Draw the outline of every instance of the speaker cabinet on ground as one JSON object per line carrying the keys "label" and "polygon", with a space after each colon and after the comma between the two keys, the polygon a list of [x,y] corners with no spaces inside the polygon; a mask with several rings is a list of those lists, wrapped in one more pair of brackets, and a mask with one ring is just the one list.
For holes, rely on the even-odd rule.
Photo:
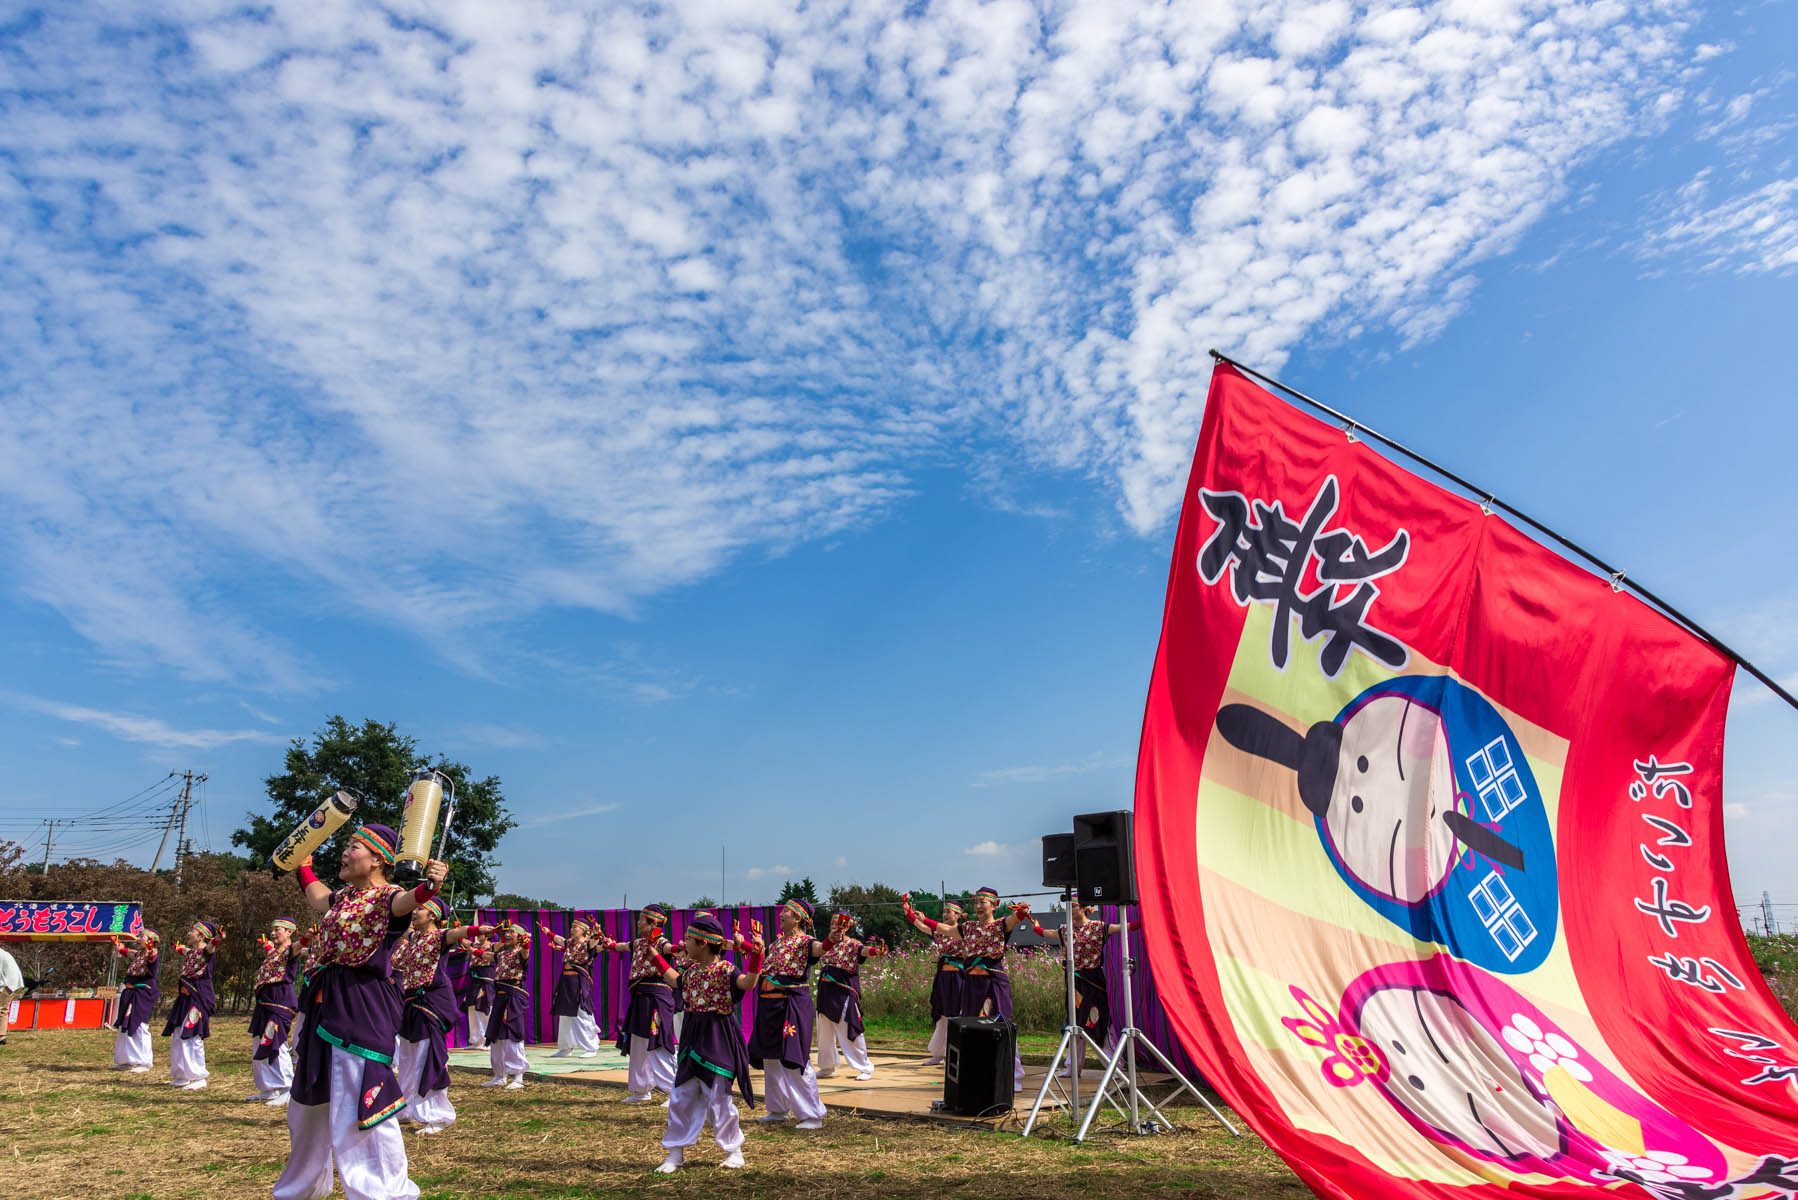
{"label": "speaker cabinet on ground", "polygon": [[1128,904],[1137,900],[1134,866],[1132,813],[1127,809],[1113,812],[1081,815],[1074,817],[1073,835],[1079,900],[1085,903]]}
{"label": "speaker cabinet on ground", "polygon": [[1043,872],[1042,881],[1043,886],[1057,888],[1072,888],[1076,883],[1076,869],[1074,851],[1074,836],[1070,833],[1046,835],[1042,837]]}
{"label": "speaker cabinet on ground", "polygon": [[1015,1025],[1001,1017],[978,1018],[960,1017],[949,1020],[947,1043],[943,1106],[950,1113],[967,1116],[995,1115],[1012,1107],[1014,1098]]}

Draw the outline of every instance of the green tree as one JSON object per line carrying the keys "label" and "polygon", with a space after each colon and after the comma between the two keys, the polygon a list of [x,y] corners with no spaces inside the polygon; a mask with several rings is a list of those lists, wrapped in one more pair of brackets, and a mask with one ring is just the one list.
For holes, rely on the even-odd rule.
{"label": "green tree", "polygon": [[[400,827],[405,793],[416,769],[435,768],[454,784],[456,805],[447,857],[452,865],[448,888],[460,899],[488,894],[494,890],[495,849],[503,835],[516,825],[505,805],[499,778],[490,775],[477,781],[463,764],[421,754],[413,738],[397,731],[393,724],[367,719],[359,727],[334,714],[310,740],[295,738],[285,753],[284,771],[264,780],[271,805],[267,815],[252,815],[248,826],[232,833],[232,844],[246,848],[252,861],[263,862],[276,846],[327,797],[341,789],[361,796],[357,819]],[[314,858],[321,879],[334,880],[343,840],[341,836],[326,843]]]}
{"label": "green tree", "polygon": [[503,910],[556,910],[563,906],[549,900],[536,899],[513,893],[497,893],[485,904],[479,907]]}
{"label": "green tree", "polygon": [[808,876],[796,882],[790,880],[784,884],[775,905],[784,904],[788,899],[798,898],[809,901],[816,910],[819,900],[813,880]]}
{"label": "green tree", "polygon": [[861,927],[863,941],[878,936],[890,946],[898,946],[907,941],[921,941],[921,936],[909,926],[903,915],[900,891],[882,883],[876,882],[869,885],[833,885],[822,909],[823,920],[838,911],[847,912],[856,917]]}
{"label": "green tree", "polygon": [[720,902],[708,895],[703,895],[691,901],[686,907],[690,909],[709,909],[718,907]]}

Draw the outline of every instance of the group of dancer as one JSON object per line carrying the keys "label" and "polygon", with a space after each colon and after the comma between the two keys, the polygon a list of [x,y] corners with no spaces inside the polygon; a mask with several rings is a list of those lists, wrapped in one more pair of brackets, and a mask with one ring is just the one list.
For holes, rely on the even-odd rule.
{"label": "group of dancer", "polygon": [[[399,1123],[413,1121],[422,1135],[440,1133],[456,1120],[448,1094],[448,1036],[466,1011],[471,1047],[489,1049],[493,1087],[524,1087],[532,932],[517,924],[459,926],[437,892],[449,865],[432,860],[415,888],[389,882],[398,838],[390,827],[369,823],[350,833],[334,890],[316,876],[309,857],[295,872],[306,904],[322,915],[307,933],[282,917],[264,935],[249,1029],[256,1100],[286,1109],[291,1154],[273,1192],[277,1200],[319,1200],[339,1177],[350,1200],[415,1198]],[[693,917],[677,946],[666,937],[669,914],[658,905],[642,910],[628,944],[576,919],[565,936],[541,930],[562,961],[551,1010],[558,1020],[557,1057],[595,1057],[601,1044],[593,1006],[593,961],[602,951],[629,951],[629,1000],[616,1045],[628,1061],[626,1103],[646,1103],[662,1092],[668,1113],[660,1172],[674,1172],[709,1125],[727,1168],[742,1167],[744,1136],[732,1094],[756,1107],[750,1070],[762,1071],[766,1096],[758,1124],[795,1120],[798,1130],[820,1129],[827,1114],[817,1082],[836,1074],[839,1057],[861,1081],[873,1076],[860,1005],[860,966],[887,952],[880,940],[857,940],[850,915],[838,913],[820,938],[812,903],[796,897],[780,906],[775,937],[766,941],[759,920],[733,931],[710,912]],[[935,921],[903,901],[906,920],[930,937],[939,957],[930,1000],[934,1027],[926,1063],[943,1061],[949,1016],[1013,1016],[1006,953],[1019,924],[1035,925],[1024,902],[1001,914],[997,891],[981,888],[968,917],[950,900]],[[182,938],[178,993],[163,1031],[171,1040],[170,1083],[192,1091],[206,1087],[205,1045],[216,1003],[211,972],[225,929],[201,920]],[[152,1068],[148,1024],[157,1001],[158,934],[148,931],[116,943],[125,960],[114,1055],[117,1068],[143,1074]],[[1109,927],[1076,910],[1071,942],[1083,1020],[1094,1038],[1105,1038],[1110,1022],[1100,958]],[[746,994],[756,996],[753,1026],[745,1035],[737,1013]],[[462,956],[467,968],[453,984],[448,969],[451,956]],[[814,1025],[818,1036],[818,1067],[811,1065]]]}

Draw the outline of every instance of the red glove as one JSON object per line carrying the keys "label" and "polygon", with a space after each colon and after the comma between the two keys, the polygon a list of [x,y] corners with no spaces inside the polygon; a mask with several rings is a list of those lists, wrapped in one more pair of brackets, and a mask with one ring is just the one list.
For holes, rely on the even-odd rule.
{"label": "red glove", "polygon": [[296,877],[303,893],[311,884],[320,882],[312,866],[312,857],[308,856],[299,866],[296,870]]}
{"label": "red glove", "polygon": [[760,973],[763,961],[763,953],[759,944],[747,950],[744,961],[744,973],[755,975]]}
{"label": "red glove", "polygon": [[412,893],[417,905],[421,907],[435,897],[437,893],[436,885],[427,880],[419,884],[414,888]]}
{"label": "red glove", "polygon": [[1032,926],[1034,933],[1039,937],[1047,938],[1049,936],[1046,930],[1038,923],[1033,921]]}
{"label": "red glove", "polygon": [[1141,919],[1129,922],[1125,928],[1130,931],[1138,931],[1143,927],[1143,923]]}
{"label": "red glove", "polygon": [[664,975],[674,969],[662,956],[658,951],[652,951],[652,957],[656,966]]}

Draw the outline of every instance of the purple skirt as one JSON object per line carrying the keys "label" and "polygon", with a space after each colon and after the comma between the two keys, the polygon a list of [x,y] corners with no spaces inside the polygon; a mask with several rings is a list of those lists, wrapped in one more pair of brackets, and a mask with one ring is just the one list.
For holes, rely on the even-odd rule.
{"label": "purple skirt", "polygon": [[[276,1061],[281,1047],[285,1043],[297,1011],[297,997],[292,983],[284,981],[263,986],[257,990],[249,1024],[249,1032],[257,1040],[252,1061]],[[272,1023],[276,1029],[271,1033],[267,1027]]]}
{"label": "purple skirt", "polygon": [[492,966],[474,968],[465,978],[457,993],[459,1005],[464,1008],[472,1007],[482,1013],[491,1013],[495,997],[495,984]]}
{"label": "purple skirt", "polygon": [[817,1013],[844,1026],[851,1040],[861,1037],[866,1029],[861,1014],[858,973],[845,973],[826,967],[822,972],[818,986],[817,999]]}
{"label": "purple skirt", "polygon": [[1108,988],[1103,971],[1099,969],[1083,969],[1075,971],[1076,1009],[1077,1020],[1086,1033],[1102,1046],[1111,1031],[1111,1017]]}
{"label": "purple skirt", "polygon": [[632,983],[628,1008],[620,1025],[617,1047],[620,1053],[629,1054],[633,1036],[647,1038],[651,1050],[675,1050],[673,990],[666,984],[655,980],[640,979]]}
{"label": "purple skirt", "polygon": [[933,982],[929,999],[931,1019],[933,1023],[946,1017],[961,1015],[962,971],[958,960],[940,958]]}
{"label": "purple skirt", "polygon": [[749,1070],[750,1064],[736,1013],[685,1012],[675,1080],[675,1088],[689,1080],[697,1080],[704,1088],[722,1084],[727,1090],[734,1081],[746,1104],[753,1108],[755,1101]]}
{"label": "purple skirt", "polygon": [[529,1004],[529,992],[517,982],[496,981],[494,1000],[486,1030],[486,1040],[489,1044],[501,1040],[513,1040],[522,1044],[527,1041],[526,1026]]}
{"label": "purple skirt", "polygon": [[1013,1017],[1012,996],[1008,974],[1004,970],[988,968],[982,972],[969,972],[963,976],[961,992],[962,1010],[960,1015],[970,1017],[998,1015],[1010,1021]]}
{"label": "purple skirt", "polygon": [[159,997],[159,990],[154,976],[129,976],[120,991],[115,1028],[124,1033],[132,1034],[152,1020],[154,1007]]}
{"label": "purple skirt", "polygon": [[210,1037],[210,1016],[217,1007],[211,978],[207,975],[195,978],[182,977],[179,982],[178,991],[165,1024],[163,1036],[170,1036],[179,1028],[181,1039],[204,1038]]}
{"label": "purple skirt", "polygon": [[402,1040],[419,1043],[425,1048],[417,1090],[420,1096],[449,1088],[447,1034],[455,1026],[457,1011],[455,994],[441,971],[431,985],[406,993],[399,1035]]}
{"label": "purple skirt", "polygon": [[552,1015],[559,1017],[573,1017],[585,1012],[590,1014],[594,1011],[593,996],[593,980],[589,971],[571,972],[560,974],[552,999]]}
{"label": "purple skirt", "polygon": [[[367,1130],[398,1114],[407,1104],[391,1065],[400,1021],[401,996],[393,981],[366,968],[330,964],[312,975],[301,998],[302,1032],[298,1041],[291,1100],[304,1106],[330,1103],[330,1064],[334,1047],[363,1059],[362,1092],[357,1098],[358,1129]],[[397,934],[390,934],[385,952],[376,956],[377,965],[383,969]]]}
{"label": "purple skirt", "polygon": [[[771,1058],[792,1069],[801,1069],[810,1061],[814,1010],[813,1000],[809,986],[800,984],[781,994],[758,993],[756,997],[754,1028],[748,1044],[749,1062],[759,1069]],[[683,1025],[682,1044],[690,1036]]]}

